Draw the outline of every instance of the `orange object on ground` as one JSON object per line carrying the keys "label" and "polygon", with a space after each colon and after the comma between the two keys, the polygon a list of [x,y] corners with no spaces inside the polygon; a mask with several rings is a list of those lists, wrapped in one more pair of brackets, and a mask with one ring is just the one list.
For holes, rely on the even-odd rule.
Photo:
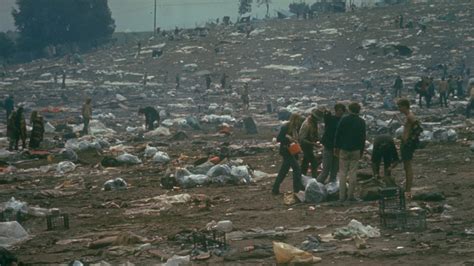
{"label": "orange object on ground", "polygon": [[214,164],[217,164],[221,161],[219,157],[217,156],[215,156],[211,158],[210,159],[209,161]]}

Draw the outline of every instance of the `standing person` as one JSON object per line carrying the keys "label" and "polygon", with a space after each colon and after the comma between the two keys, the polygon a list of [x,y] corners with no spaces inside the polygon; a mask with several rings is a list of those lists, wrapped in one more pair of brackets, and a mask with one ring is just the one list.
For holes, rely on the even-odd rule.
{"label": "standing person", "polygon": [[37,111],[33,111],[31,115],[30,122],[32,125],[32,129],[30,137],[29,148],[32,149],[36,149],[40,147],[40,144],[43,139],[44,133],[45,132],[44,128],[44,124],[43,117],[39,115]]}
{"label": "standing person", "polygon": [[413,155],[419,144],[419,136],[422,131],[420,123],[417,120],[415,116],[410,110],[410,102],[406,99],[400,99],[397,103],[399,109],[401,113],[405,115],[406,119],[402,136],[401,144],[400,148],[401,152],[401,159],[403,163],[404,168],[406,177],[405,189],[406,197],[410,199],[411,197],[411,191],[413,180],[413,174],[412,163]]}
{"label": "standing person", "polygon": [[430,108],[431,106],[432,98],[435,94],[435,88],[433,76],[429,78],[429,83],[427,91],[425,98],[427,106],[427,108]]}
{"label": "standing person", "polygon": [[241,96],[242,104],[243,104],[243,108],[244,110],[248,110],[249,108],[249,100],[250,102],[248,83],[245,83],[244,86]]}
{"label": "standing person", "polygon": [[462,76],[463,75],[459,75],[457,78],[457,82],[456,80],[457,85],[456,90],[458,98],[464,97],[464,93],[463,86],[464,80]]}
{"label": "standing person", "polygon": [[85,135],[89,134],[89,123],[92,117],[92,107],[91,98],[87,98],[82,108],[82,114],[84,126],[83,129],[83,134]]}
{"label": "standing person", "polygon": [[175,78],[176,82],[176,90],[180,88],[180,77],[179,73],[177,73]]}
{"label": "standing person", "polygon": [[318,128],[318,111],[314,110],[304,121],[299,132],[299,142],[301,146],[303,153],[303,160],[301,166],[302,174],[306,176],[310,163],[311,165],[311,174],[313,178],[317,178],[317,173],[318,163],[314,154],[314,147],[317,143],[319,139]]}
{"label": "standing person", "polygon": [[[349,115],[342,118],[337,128],[335,138],[335,153],[340,159],[339,182],[340,182],[339,199],[341,201],[349,200],[350,201],[355,201],[354,193],[356,182],[356,172],[365,147],[366,133],[366,125],[364,120],[359,117],[361,107],[358,103],[354,102],[349,105]],[[346,181],[349,185],[346,193]]]}
{"label": "standing person", "polygon": [[304,188],[301,178],[301,170],[297,159],[297,155],[291,155],[288,149],[291,143],[297,142],[298,138],[298,132],[303,122],[303,118],[298,114],[292,114],[288,122],[282,126],[276,140],[280,143],[279,154],[282,156],[283,160],[282,164],[272,189],[272,194],[276,195],[279,194],[279,189],[281,184],[288,173],[291,167],[293,171],[293,189],[295,193],[305,189]]}
{"label": "standing person", "polygon": [[341,103],[337,103],[334,107],[335,113],[333,116],[330,111],[326,110],[324,114],[324,133],[321,142],[324,146],[323,153],[323,166],[322,171],[317,178],[318,182],[324,183],[329,175],[329,182],[335,182],[339,168],[339,159],[335,156],[334,147],[335,137],[337,126],[341,118],[346,111],[345,105]]}
{"label": "standing person", "polygon": [[157,121],[159,125],[160,119],[160,117],[158,112],[155,108],[148,106],[149,107],[141,108],[139,109],[138,114],[141,115],[145,115],[146,125],[146,129],[152,131],[150,130],[154,130],[154,122]]}
{"label": "standing person", "polygon": [[419,105],[421,109],[422,107],[422,100],[424,97],[426,101],[426,96],[428,92],[428,78],[423,76],[415,85],[415,90],[419,95]]}
{"label": "standing person", "polygon": [[402,94],[401,94],[403,87],[403,81],[399,75],[396,78],[393,86],[394,90],[394,97],[402,97]]}
{"label": "standing person", "polygon": [[395,168],[398,165],[399,159],[398,153],[392,136],[388,135],[379,135],[374,139],[374,143],[371,161],[372,163],[372,169],[374,178],[380,179],[380,166],[383,158],[384,168],[384,180],[387,185],[391,186],[395,186],[395,182],[391,176],[391,170]]}
{"label": "standing person", "polygon": [[457,82],[455,78],[451,75],[450,75],[447,82],[448,82],[448,89],[449,87],[448,94],[448,99],[452,94],[452,97],[454,97],[456,93],[457,87]]}
{"label": "standing person", "polygon": [[64,89],[66,88],[66,71],[63,70],[62,77],[62,81],[61,88]]}
{"label": "standing person", "polygon": [[404,19],[403,14],[400,14],[399,17],[399,28],[402,29],[404,24],[402,23],[404,23]]}
{"label": "standing person", "polygon": [[6,111],[6,119],[7,123],[10,116],[14,109],[14,100],[12,95],[8,95],[5,100],[4,103],[4,107]]}
{"label": "standing person", "polygon": [[467,105],[466,110],[466,117],[469,118],[470,118],[470,115],[471,111],[474,107],[474,83],[470,85],[469,93],[470,97],[470,99]]}
{"label": "standing person", "polygon": [[446,108],[447,106],[448,88],[448,83],[443,76],[441,80],[439,83],[438,90],[439,90],[440,98],[439,96],[440,107],[443,107],[443,103]]}
{"label": "standing person", "polygon": [[209,90],[211,85],[212,80],[211,79],[210,74],[206,74],[208,75],[205,75],[206,89]]}
{"label": "standing person", "polygon": [[223,73],[220,80],[221,84],[221,85],[222,90],[225,90],[226,85],[226,81],[227,77],[226,73]]}
{"label": "standing person", "polygon": [[9,118],[7,125],[7,134],[9,138],[9,149],[13,151],[13,148],[18,151],[19,141],[21,138],[22,144],[22,149],[26,149],[26,135],[27,137],[26,124],[24,115],[24,111],[23,107],[19,107],[18,110],[12,112]]}

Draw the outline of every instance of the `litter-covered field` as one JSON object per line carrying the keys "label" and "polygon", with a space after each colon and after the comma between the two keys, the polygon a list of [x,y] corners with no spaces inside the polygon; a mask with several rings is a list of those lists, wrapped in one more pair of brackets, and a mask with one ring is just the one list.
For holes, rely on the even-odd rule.
{"label": "litter-covered field", "polygon": [[[125,263],[178,265],[182,263],[205,264],[236,264],[317,263],[344,265],[439,264],[470,265],[474,263],[473,163],[474,121],[463,116],[468,98],[450,97],[448,109],[440,107],[436,96],[432,108],[418,108],[413,87],[421,76],[431,75],[438,81],[446,63],[449,74],[459,75],[474,64],[474,6],[472,1],[437,2],[401,5],[337,14],[325,14],[308,21],[295,19],[252,21],[253,30],[248,37],[234,26],[211,26],[205,36],[183,30],[171,40],[163,37],[149,39],[138,55],[135,43],[118,44],[81,55],[82,63],[67,63],[65,58],[38,60],[28,64],[7,66],[8,74],[0,83],[0,92],[14,95],[15,103],[23,105],[28,116],[34,110],[40,111],[46,121],[45,138],[39,150],[9,151],[5,123],[0,124],[0,219],[0,244],[26,264],[67,264],[74,261],[100,265]],[[356,194],[365,201],[348,204],[337,203],[337,183],[321,184],[306,177],[306,191],[297,195],[271,195],[271,189],[281,162],[275,138],[281,124],[293,112],[308,114],[317,107],[332,108],[337,101],[359,101],[363,104],[362,116],[367,123],[368,142],[358,174]],[[395,213],[392,222],[381,219],[379,183],[371,179],[370,157],[374,135],[385,133],[400,136],[403,122],[393,102],[392,84],[398,74],[406,83],[402,95],[410,99],[415,113],[422,122],[421,149],[416,151],[413,164],[415,173],[413,200],[406,202],[407,213]],[[145,117],[138,114],[138,108],[152,106],[160,112],[160,126],[150,131],[145,130]],[[89,135],[82,136],[81,107],[87,97],[92,97],[93,113]],[[423,21],[427,28],[398,28],[394,18],[403,13],[406,20]],[[54,73],[63,70],[67,73],[66,88],[54,82]],[[247,111],[241,99],[244,83],[248,83],[250,103]],[[403,184],[404,170],[399,166],[392,172],[397,184]],[[282,191],[291,191],[291,172],[282,185]],[[209,75],[212,81],[207,89],[205,77]],[[163,53],[152,58],[158,48]]]}

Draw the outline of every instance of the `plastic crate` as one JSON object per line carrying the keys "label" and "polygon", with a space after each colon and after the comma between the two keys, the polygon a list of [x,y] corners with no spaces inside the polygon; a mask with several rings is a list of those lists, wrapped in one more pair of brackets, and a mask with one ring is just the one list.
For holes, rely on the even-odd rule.
{"label": "plastic crate", "polygon": [[225,233],[216,231],[217,230],[210,230],[212,231],[193,232],[192,237],[193,241],[194,249],[206,250],[207,251],[216,248],[224,248],[227,246]]}
{"label": "plastic crate", "polygon": [[404,210],[406,209],[404,190],[399,187],[391,187],[387,188],[380,188],[379,191],[380,198],[379,201],[379,212],[382,217],[386,212],[390,213],[394,213],[395,211]]}
{"label": "plastic crate", "polygon": [[47,228],[48,231],[62,229],[69,229],[69,215],[65,213],[61,214],[57,213],[53,213],[53,214],[46,216],[46,220]]}
{"label": "plastic crate", "polygon": [[26,220],[26,214],[23,213],[18,211],[19,212],[15,212],[13,209],[6,209],[2,212],[0,212],[0,221],[3,222],[18,221],[16,222],[21,223]]}
{"label": "plastic crate", "polygon": [[402,210],[385,212],[381,217],[381,226],[388,229],[398,229],[408,231],[422,231],[426,229],[426,212],[420,208],[416,210]]}

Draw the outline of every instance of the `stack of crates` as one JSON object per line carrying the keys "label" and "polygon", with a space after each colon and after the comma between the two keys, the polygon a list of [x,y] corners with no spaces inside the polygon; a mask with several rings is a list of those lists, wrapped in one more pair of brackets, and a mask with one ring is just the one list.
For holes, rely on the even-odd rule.
{"label": "stack of crates", "polygon": [[397,229],[409,231],[420,231],[426,229],[426,212],[422,209],[418,208],[414,210],[407,210],[404,191],[401,187],[390,187],[388,188],[383,188],[379,189],[380,198],[379,201],[379,212],[381,224],[382,227],[390,229]]}

